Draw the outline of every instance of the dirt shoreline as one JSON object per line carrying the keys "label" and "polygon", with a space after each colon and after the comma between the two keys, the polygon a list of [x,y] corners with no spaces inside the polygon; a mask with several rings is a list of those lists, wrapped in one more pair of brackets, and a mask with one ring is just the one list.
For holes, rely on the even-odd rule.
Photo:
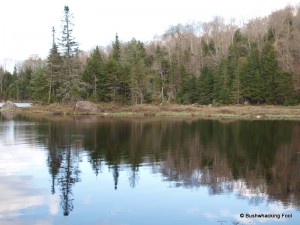
{"label": "dirt shoreline", "polygon": [[33,105],[32,107],[24,108],[18,108],[15,112],[22,113],[38,113],[54,115],[96,115],[110,117],[167,117],[165,116],[174,117],[195,117],[204,118],[239,119],[277,119],[300,120],[300,105],[294,106],[285,106],[263,105],[240,105],[218,106],[209,106],[193,104],[194,105],[177,105],[173,104],[167,105],[142,105],[122,106],[111,104],[97,104],[99,110],[95,112],[83,112],[79,113],[74,111],[74,105],[66,104],[53,104],[49,105]]}

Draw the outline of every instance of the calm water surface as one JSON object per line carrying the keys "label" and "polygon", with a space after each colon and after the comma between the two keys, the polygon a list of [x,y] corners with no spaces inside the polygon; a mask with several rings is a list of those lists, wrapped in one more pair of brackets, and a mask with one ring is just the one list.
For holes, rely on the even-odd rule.
{"label": "calm water surface", "polygon": [[7,225],[114,225],[138,225],[143,224],[156,225],[247,224],[300,224],[300,122],[290,121],[229,121],[162,119],[114,119],[95,117],[31,117],[2,113],[0,117],[0,225]]}

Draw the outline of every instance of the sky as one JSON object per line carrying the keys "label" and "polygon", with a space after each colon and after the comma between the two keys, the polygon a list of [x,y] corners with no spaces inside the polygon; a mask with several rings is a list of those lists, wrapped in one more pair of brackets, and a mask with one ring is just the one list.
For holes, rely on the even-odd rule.
{"label": "sky", "polygon": [[215,16],[219,16],[228,21],[234,18],[238,23],[253,18],[267,16],[272,12],[283,8],[288,5],[297,6],[300,2],[300,0],[183,0],[66,0],[0,0],[0,65],[9,67],[17,61],[22,61],[34,54],[46,59],[52,44],[52,28],[54,25],[56,32],[56,38],[61,38],[63,10],[65,5],[69,6],[71,12],[74,16],[73,22],[74,24],[73,34],[76,40],[79,44],[81,50],[89,51],[98,45],[104,47],[111,44],[117,32],[121,42],[130,41],[133,37],[138,40],[145,42],[153,40],[156,35],[162,35],[171,25],[184,24],[194,22],[207,22],[212,20]]}

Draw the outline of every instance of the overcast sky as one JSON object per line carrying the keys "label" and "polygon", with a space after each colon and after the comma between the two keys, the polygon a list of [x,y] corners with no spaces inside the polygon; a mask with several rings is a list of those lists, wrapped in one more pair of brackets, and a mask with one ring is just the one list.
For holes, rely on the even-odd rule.
{"label": "overcast sky", "polygon": [[0,27],[1,31],[0,40],[0,64],[2,59],[23,60],[33,54],[37,54],[44,59],[47,56],[52,42],[51,26],[55,26],[56,32],[56,37],[61,37],[61,21],[63,14],[64,5],[68,5],[74,16],[74,36],[79,43],[82,50],[89,51],[97,45],[106,46],[113,41],[117,32],[121,41],[130,41],[134,36],[137,40],[146,41],[152,40],[154,36],[163,34],[171,25],[184,24],[191,22],[206,22],[211,20],[216,16],[220,16],[227,20],[234,18],[238,21],[246,21],[250,18],[261,17],[268,15],[273,11],[283,8],[288,5],[297,6],[300,0],[184,0],[25,0],[0,0]]}

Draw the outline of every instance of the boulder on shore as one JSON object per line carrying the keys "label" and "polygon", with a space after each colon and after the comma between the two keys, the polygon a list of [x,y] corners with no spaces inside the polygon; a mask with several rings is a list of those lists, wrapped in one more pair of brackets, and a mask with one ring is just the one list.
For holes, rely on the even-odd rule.
{"label": "boulder on shore", "polygon": [[82,113],[92,113],[98,111],[98,107],[95,103],[87,101],[78,101],[75,106],[75,112]]}
{"label": "boulder on shore", "polygon": [[18,108],[13,102],[9,101],[8,101],[4,103],[1,108],[3,110],[16,110]]}

